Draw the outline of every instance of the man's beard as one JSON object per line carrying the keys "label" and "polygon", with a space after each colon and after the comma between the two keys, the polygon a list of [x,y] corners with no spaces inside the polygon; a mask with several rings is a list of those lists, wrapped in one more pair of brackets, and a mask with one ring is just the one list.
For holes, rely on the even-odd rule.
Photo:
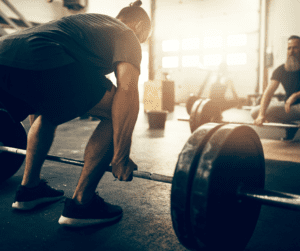
{"label": "man's beard", "polygon": [[285,64],[285,70],[289,72],[292,72],[300,70],[300,64],[298,59],[294,56],[288,56],[288,57]]}

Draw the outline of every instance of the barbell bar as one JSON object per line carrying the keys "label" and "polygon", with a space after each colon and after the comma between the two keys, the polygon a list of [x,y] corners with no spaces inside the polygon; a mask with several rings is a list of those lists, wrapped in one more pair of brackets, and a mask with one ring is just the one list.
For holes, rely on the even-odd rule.
{"label": "barbell bar", "polygon": [[[134,171],[132,176],[167,183],[172,183],[171,192],[171,214],[174,230],[180,242],[188,249],[201,250],[206,247],[210,250],[219,250],[223,249],[234,250],[243,250],[252,236],[259,216],[261,205],[267,205],[300,211],[300,195],[271,191],[264,189],[265,171],[265,166],[263,150],[259,137],[253,129],[246,125],[208,123],[198,128],[189,138],[179,155],[173,177],[139,171]],[[2,145],[0,149],[0,158],[5,153],[26,156],[26,150]],[[63,163],[84,166],[82,161],[48,155],[46,159]]]}
{"label": "barbell bar", "polygon": [[[191,109],[190,119],[179,118],[178,121],[189,121],[190,129],[192,133],[200,126],[206,123],[212,122],[228,124],[232,123],[236,123],[245,125],[258,126],[253,124],[255,123],[245,122],[222,121],[221,117],[222,111],[221,107],[221,103],[210,99],[198,99],[194,104]],[[296,124],[273,123],[263,123],[262,126],[265,127],[271,127],[284,128],[287,132],[290,138],[294,137],[298,130],[300,125]]]}
{"label": "barbell bar", "polygon": [[241,189],[237,191],[237,199],[241,199],[245,198],[249,200],[254,200],[260,202],[265,205],[272,206],[280,207],[283,208],[296,211],[300,211],[300,195],[293,194],[274,191],[264,189],[254,188],[246,188],[244,191],[242,187]]}
{"label": "barbell bar", "polygon": [[[292,124],[276,123],[270,122],[266,122],[268,123],[263,123],[262,126],[269,127],[286,128],[300,128],[300,125]],[[252,122],[245,122],[227,121],[223,121],[219,123],[226,124],[239,124],[244,125],[257,126],[259,125],[256,125]],[[178,118],[178,121],[183,121],[190,122],[190,119],[186,118]]]}
{"label": "barbell bar", "polygon": [[[145,179],[161,182],[168,183],[172,183],[172,177],[167,176],[148,172],[142,171],[133,171],[133,176]],[[46,155],[46,160],[68,164],[80,166],[84,166],[84,162],[83,161],[66,158],[52,155]],[[22,155],[26,156],[26,151],[27,150],[10,147],[4,146],[0,146],[0,152],[2,151],[20,155]],[[112,168],[110,165],[106,171],[108,172],[112,172]]]}

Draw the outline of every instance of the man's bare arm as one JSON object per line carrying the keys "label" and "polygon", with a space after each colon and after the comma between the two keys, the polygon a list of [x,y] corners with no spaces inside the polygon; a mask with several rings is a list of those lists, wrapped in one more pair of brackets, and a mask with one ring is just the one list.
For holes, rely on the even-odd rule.
{"label": "man's bare arm", "polygon": [[266,119],[266,111],[274,94],[278,87],[280,82],[273,79],[266,89],[262,97],[261,101],[261,105],[260,110],[258,116],[254,122],[254,124],[259,125],[261,125]]}
{"label": "man's bare arm", "polygon": [[128,63],[122,62],[118,64],[116,76],[117,80],[117,90],[113,101],[112,110],[113,132],[114,154],[113,159],[111,163],[115,171],[114,173],[118,178],[123,177],[121,179],[125,180],[130,174],[133,170],[126,170],[128,165],[133,166],[131,161],[129,161],[129,157],[131,145],[131,141],[133,132],[137,119],[139,111],[139,100],[138,87],[139,71],[132,65]]}
{"label": "man's bare arm", "polygon": [[286,100],[285,105],[285,109],[286,113],[289,113],[291,109],[291,105],[293,105],[297,100],[298,99],[300,98],[300,92],[295,92],[297,93],[294,93]]}

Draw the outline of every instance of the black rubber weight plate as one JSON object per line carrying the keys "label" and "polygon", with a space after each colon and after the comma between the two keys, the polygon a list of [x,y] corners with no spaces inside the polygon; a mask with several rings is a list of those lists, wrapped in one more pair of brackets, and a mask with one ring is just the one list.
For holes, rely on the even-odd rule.
{"label": "black rubber weight plate", "polygon": [[180,242],[187,248],[191,249],[196,246],[191,227],[190,220],[190,198],[191,186],[194,176],[195,172],[201,153],[203,149],[210,137],[221,125],[213,123],[209,123],[201,127],[192,134],[183,148],[178,158],[172,182],[171,197],[171,213],[173,225],[176,234]]}
{"label": "black rubber weight plate", "polygon": [[203,100],[202,99],[198,99],[193,105],[191,109],[190,117],[189,122],[190,127],[191,131],[192,132],[193,132],[198,128],[196,124],[195,125],[196,121],[197,111],[199,106],[200,106]]}
{"label": "black rubber weight plate", "polygon": [[213,101],[214,100],[207,99],[205,100],[203,100],[196,110],[195,115],[193,119],[194,120],[193,125],[193,127],[191,127],[191,132],[192,132],[202,125],[206,123],[213,122],[220,122],[221,114],[220,105],[216,104],[218,103]]}
{"label": "black rubber weight plate", "polygon": [[265,163],[262,145],[259,138],[254,130],[248,126],[228,124],[223,126],[215,132],[205,146],[196,171],[192,186],[191,197],[191,222],[194,236],[197,239],[198,249],[205,248],[209,250],[229,250],[231,251],[244,250],[252,235],[256,225],[259,216],[261,205],[258,203],[238,200],[236,194],[240,186],[249,187],[263,188],[265,179]]}
{"label": "black rubber weight plate", "polygon": [[[8,146],[22,149],[26,149],[27,143],[27,137],[25,129],[21,123],[14,123],[8,113],[4,110],[0,110],[0,145],[4,146]],[[0,183],[6,180],[15,174],[19,169],[24,162],[25,156],[6,152],[0,150]]]}
{"label": "black rubber weight plate", "polygon": [[190,115],[191,111],[192,108],[194,103],[198,100],[198,97],[193,95],[191,95],[188,99],[186,103],[186,109],[188,114]]}

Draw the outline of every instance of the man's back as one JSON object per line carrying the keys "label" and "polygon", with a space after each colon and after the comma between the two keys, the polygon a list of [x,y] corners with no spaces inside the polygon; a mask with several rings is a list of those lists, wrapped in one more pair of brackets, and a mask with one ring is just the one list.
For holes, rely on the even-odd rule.
{"label": "man's back", "polygon": [[[139,68],[141,53],[141,48],[138,40],[132,30],[118,20],[109,16],[98,14],[79,14],[70,16],[11,34],[0,38],[0,64],[24,69],[37,70],[41,70],[59,67],[76,61],[102,68],[104,74],[108,74],[114,70],[114,63],[123,57],[130,58],[132,64]],[[14,47],[14,50],[9,49]]]}

